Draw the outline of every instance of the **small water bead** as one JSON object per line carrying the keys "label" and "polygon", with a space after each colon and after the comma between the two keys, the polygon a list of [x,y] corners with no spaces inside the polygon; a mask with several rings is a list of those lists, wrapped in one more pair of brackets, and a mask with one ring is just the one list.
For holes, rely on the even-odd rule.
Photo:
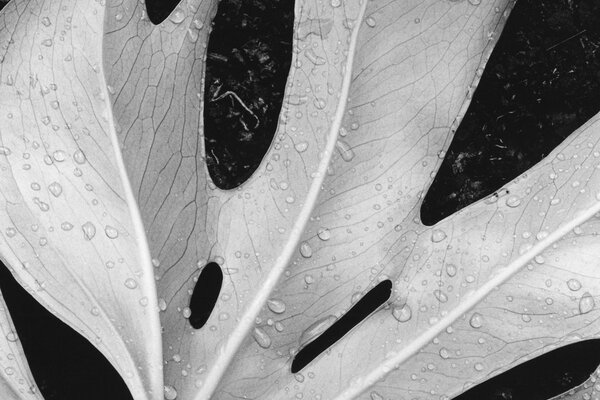
{"label": "small water bead", "polygon": [[266,302],[268,307],[273,313],[280,314],[284,313],[286,311],[286,307],[285,303],[281,300],[277,299],[270,299]]}
{"label": "small water bead", "polygon": [[10,149],[10,148],[4,146],[0,146],[0,155],[8,156],[13,152]]}
{"label": "small water bead", "polygon": [[63,222],[62,224],[61,222],[61,229],[65,231],[69,231],[73,229],[73,225],[71,223],[67,222]]}
{"label": "small water bead", "polygon": [[319,238],[320,239],[324,241],[328,241],[331,237],[331,235],[330,231],[326,228],[320,228],[318,231],[317,235]]}
{"label": "small water bead", "polygon": [[393,316],[397,321],[402,322],[406,322],[410,320],[412,316],[412,311],[409,305],[408,304],[404,304],[404,305],[396,307],[393,308],[392,313]]}
{"label": "small water bead", "polygon": [[580,281],[576,279],[569,279],[567,282],[567,284],[568,288],[572,291],[576,291],[580,290],[582,286]]}
{"label": "small water bead", "polygon": [[93,239],[96,233],[96,229],[95,225],[92,222],[88,221],[82,225],[82,229],[86,240],[90,240]]}
{"label": "small water bead", "polygon": [[139,303],[142,307],[146,307],[149,303],[149,299],[146,297],[142,297],[141,299],[140,297]]}
{"label": "small water bead", "polygon": [[[477,371],[483,371],[484,369],[484,368],[483,364],[478,362],[474,364],[474,369]],[[474,0],[470,0],[472,1]]]}
{"label": "small water bead", "polygon": [[86,157],[82,150],[78,150],[74,152],[73,157],[74,161],[78,164],[84,164],[86,161]]}
{"label": "small water bead", "polygon": [[448,301],[448,298],[446,294],[440,290],[435,290],[434,293],[434,295],[436,298],[440,303],[444,303]]}
{"label": "small water bead", "polygon": [[479,5],[480,3],[481,5],[481,0],[469,0],[469,3],[475,6]]}
{"label": "small water bead", "polygon": [[482,315],[478,313],[474,313],[471,317],[469,322],[472,327],[476,329],[478,329],[482,327],[483,325],[483,320],[484,320]]}
{"label": "small water bead", "polygon": [[53,44],[53,40],[49,38],[44,40],[40,43],[44,46],[47,47],[51,47]]}
{"label": "small water bead", "polygon": [[185,17],[185,13],[181,8],[177,7],[171,14],[169,18],[173,23],[178,24],[179,24],[184,21]]}
{"label": "small water bead", "polygon": [[165,311],[167,309],[167,305],[166,301],[162,298],[159,298],[158,301],[158,306],[160,311]]}
{"label": "small water bead", "polygon": [[518,207],[521,203],[521,199],[518,196],[514,195],[510,195],[506,200],[506,205],[509,207],[514,208]]}
{"label": "small water bead", "polygon": [[15,228],[11,227],[10,227],[6,229],[6,235],[10,238],[14,237],[15,236],[17,232]]}
{"label": "small water bead", "polygon": [[446,272],[448,276],[453,277],[456,275],[457,271],[457,269],[455,265],[453,264],[447,264],[446,267]]}
{"label": "small water bead", "polygon": [[53,152],[52,157],[55,161],[60,162],[62,162],[66,160],[66,156],[63,150],[57,150]]}
{"label": "small water bead", "polygon": [[32,182],[30,186],[32,190],[37,191],[38,191],[42,188],[41,187],[38,182]]}
{"label": "small water bead", "polygon": [[48,27],[52,25],[52,24],[49,18],[47,17],[43,17],[41,21],[43,25],[43,26]]}
{"label": "small water bead", "polygon": [[111,239],[114,239],[118,237],[119,235],[119,233],[117,229],[109,225],[106,225],[104,230],[107,237]]}
{"label": "small water bead", "polygon": [[49,192],[55,197],[59,197],[62,194],[63,190],[61,184],[55,181],[56,182],[51,183],[48,187]]}
{"label": "small water bead", "polygon": [[138,282],[131,278],[127,278],[124,283],[127,288],[129,289],[133,289],[137,288],[138,284]]}
{"label": "small water bead", "polygon": [[443,241],[447,236],[445,232],[443,230],[435,229],[432,233],[431,240],[432,242],[437,243]]}
{"label": "small water bead", "polygon": [[305,283],[309,285],[313,283],[314,283],[314,279],[312,275],[308,274],[307,274],[304,279]]}
{"label": "small water bead", "polygon": [[185,307],[182,311],[182,314],[184,318],[189,319],[192,313],[190,308],[189,307]]}
{"label": "small water bead", "polygon": [[50,102],[51,109],[52,108],[56,110],[60,107],[60,105],[58,101],[54,100]]}
{"label": "small water bead", "polygon": [[378,393],[374,391],[370,393],[370,396],[371,400],[384,400],[384,397],[382,396]]}
{"label": "small water bead", "polygon": [[263,329],[259,327],[255,327],[253,331],[253,337],[259,346],[263,348],[268,348],[270,347],[272,342],[270,337]]}
{"label": "small water bead", "polygon": [[333,8],[337,8],[341,6],[342,2],[341,0],[330,0],[330,4]]}
{"label": "small water bead", "polygon": [[17,342],[18,340],[18,335],[13,331],[11,331],[7,333],[6,337],[7,341],[12,342]]}
{"label": "small water bead", "polygon": [[588,313],[593,310],[595,306],[595,302],[594,299],[589,292],[585,292],[580,299],[579,304],[579,310],[581,314],[585,314]]}
{"label": "small water bead", "polygon": [[302,242],[300,246],[300,254],[305,258],[309,258],[311,257],[313,253],[312,249],[308,243],[306,242]]}
{"label": "small water bead", "polygon": [[164,388],[164,396],[165,400],[174,400],[176,399],[178,394],[176,389],[172,386],[165,385]]}
{"label": "small water bead", "polygon": [[376,22],[374,18],[372,16],[368,16],[365,21],[368,26],[373,28],[374,27],[376,26]]}
{"label": "small water bead", "polygon": [[442,348],[439,350],[439,354],[442,359],[448,359],[450,357],[450,353],[448,349],[444,348]]}
{"label": "small water bead", "polygon": [[306,151],[308,148],[308,142],[304,141],[298,143],[294,146],[297,152],[301,153]]}

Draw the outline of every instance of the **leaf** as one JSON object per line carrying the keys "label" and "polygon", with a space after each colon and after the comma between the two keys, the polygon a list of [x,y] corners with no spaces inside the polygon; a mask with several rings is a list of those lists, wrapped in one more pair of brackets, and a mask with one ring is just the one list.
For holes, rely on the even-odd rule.
{"label": "leaf", "polygon": [[[10,42],[4,58],[0,90],[11,116],[0,116],[1,143],[11,152],[2,158],[2,227],[16,227],[2,237],[2,257],[39,301],[97,345],[126,380],[136,399],[162,398],[160,335],[154,310],[159,306],[163,331],[165,399],[290,398],[450,398],[466,388],[551,348],[598,335],[596,299],[600,279],[593,262],[598,256],[597,144],[599,117],[595,117],[534,168],[494,194],[429,228],[419,221],[419,206],[463,113],[512,4],[508,1],[336,1],[297,0],[293,60],[275,141],[254,176],[236,190],[220,191],[210,181],[203,156],[202,107],[205,52],[216,0],[181,2],[166,21],[156,26],[148,22],[142,2],[131,0],[81,5],[73,0],[59,3],[14,1],[2,15],[8,25],[0,31],[3,42]],[[294,353],[313,338],[315,323],[321,328],[340,317],[375,284],[389,278],[393,283],[392,299],[297,375],[289,372]],[[222,293],[205,327],[195,331],[186,319],[191,292],[203,266],[210,261],[219,262],[225,274]],[[63,233],[57,227],[70,220],[118,227],[119,239],[103,237],[101,229],[88,241],[79,228]],[[60,180],[64,193],[55,198],[27,192]],[[125,262],[107,271],[104,256],[118,253]],[[142,276],[133,292],[124,283],[138,271]],[[153,272],[138,207],[156,266]],[[86,164],[77,167],[78,148],[86,155]],[[46,167],[43,153],[55,160]],[[94,195],[86,194],[86,184],[92,185]],[[313,52],[327,63],[314,62]],[[84,175],[72,177],[76,166]],[[95,318],[94,305],[103,313]]]}
{"label": "leaf", "polygon": [[[104,8],[98,3],[90,3],[84,7],[78,1],[32,1],[14,0],[1,11],[0,40],[3,44],[0,92],[2,111],[0,118],[1,152],[0,160],[2,196],[0,200],[1,250],[2,259],[17,279],[38,301],[94,344],[120,372],[134,396],[139,399],[162,398],[160,334],[153,275],[141,221],[129,187],[116,140],[101,62]],[[9,359],[2,359],[0,363],[3,370],[13,364]]]}
{"label": "leaf", "polygon": [[22,399],[33,400],[33,399],[42,400],[43,398],[35,384],[27,363],[26,359],[17,334],[12,321],[6,311],[6,305],[0,292],[0,361],[2,362],[0,372],[0,395],[2,399],[11,400],[18,400]]}

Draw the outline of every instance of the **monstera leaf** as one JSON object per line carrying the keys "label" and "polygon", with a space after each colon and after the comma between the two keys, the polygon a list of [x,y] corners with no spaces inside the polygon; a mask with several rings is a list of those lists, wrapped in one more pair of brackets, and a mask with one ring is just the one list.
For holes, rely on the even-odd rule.
{"label": "monstera leaf", "polygon": [[[141,1],[14,0],[3,11],[0,100],[2,232],[0,255],[17,279],[41,303],[93,343],[123,376],[135,399],[423,398],[450,398],[471,386],[550,349],[598,335],[596,298],[600,283],[595,261],[600,254],[597,244],[600,119],[596,116],[535,167],[493,195],[430,227],[420,223],[419,207],[464,112],[512,5],[508,0],[297,1],[292,65],[275,140],[255,174],[236,190],[220,190],[211,182],[204,158],[203,117],[204,63],[210,26],[217,0],[185,0],[159,25],[152,24]],[[5,308],[0,307],[3,338],[0,365],[5,372],[16,362],[22,377],[17,380],[6,372],[0,379],[1,398],[38,398]],[[307,344],[314,344],[357,303],[377,291],[381,305],[328,350],[306,364],[297,361]],[[189,301],[207,263],[216,261],[225,275],[219,297],[205,326],[199,327]],[[593,385],[586,384],[564,396],[590,395]]]}

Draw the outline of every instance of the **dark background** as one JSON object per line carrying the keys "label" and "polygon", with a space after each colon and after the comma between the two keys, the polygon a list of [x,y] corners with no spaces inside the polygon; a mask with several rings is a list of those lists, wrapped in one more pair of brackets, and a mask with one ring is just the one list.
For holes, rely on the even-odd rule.
{"label": "dark background", "polygon": [[[491,193],[539,161],[566,137],[600,109],[600,2],[593,0],[519,0],[490,59],[472,102],[421,209],[423,222],[430,224]],[[222,0],[208,47],[205,117],[207,160],[212,178],[220,188],[233,188],[248,178],[256,168],[271,142],[276,125],[290,61],[293,18],[293,0]],[[3,265],[0,269],[0,288],[6,299],[37,383],[47,400],[96,399],[127,400],[131,398],[120,377],[92,346],[46,311],[15,283],[7,269]],[[588,341],[553,352],[526,363],[463,394],[460,400],[542,400],[565,391],[586,379],[600,362],[600,346],[598,341]],[[151,20],[158,22],[167,16],[178,1],[147,0]],[[228,91],[236,93],[239,99],[223,94]],[[0,0],[0,9],[6,1]]]}

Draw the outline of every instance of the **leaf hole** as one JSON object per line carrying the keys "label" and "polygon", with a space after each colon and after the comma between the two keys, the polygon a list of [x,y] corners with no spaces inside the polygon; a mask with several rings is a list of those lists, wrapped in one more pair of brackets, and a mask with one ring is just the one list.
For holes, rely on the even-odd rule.
{"label": "leaf hole", "polygon": [[340,339],[374,312],[388,300],[391,294],[392,288],[392,282],[389,280],[384,280],[372,289],[366,294],[346,313],[341,318],[336,321],[320,335],[301,349],[294,358],[291,367],[291,373],[297,373]]}
{"label": "leaf hole", "polygon": [[544,2],[527,0],[517,2],[482,74],[470,105],[456,132],[439,170],[425,197],[421,210],[421,221],[429,227],[466,206],[491,194],[541,160],[574,131],[600,110],[600,80],[598,76],[600,61],[596,49],[600,40],[600,25],[596,22],[600,11],[600,3],[594,0]]}
{"label": "leaf hole", "polygon": [[575,388],[585,382],[600,364],[600,339],[594,339],[567,345],[549,352],[517,366],[472,388],[453,400],[478,400],[482,399],[493,400],[546,400]]}
{"label": "leaf hole", "polygon": [[199,329],[203,327],[208,320],[215,306],[222,287],[223,273],[220,266],[215,262],[209,262],[202,270],[195,285],[189,306],[191,313],[189,319],[191,326],[195,329]]}
{"label": "leaf hole", "polygon": [[159,25],[173,12],[180,2],[180,0],[145,0],[146,7],[146,11],[148,15],[149,20],[155,25]]}
{"label": "leaf hole", "polygon": [[46,400],[79,400],[83,397],[87,400],[132,400],[132,396],[121,377],[104,356],[82,336],[60,320],[42,306],[24,289],[16,281],[6,266],[0,263],[0,289],[8,308],[33,375],[38,387]]}
{"label": "leaf hole", "polygon": [[204,130],[207,168],[214,184],[221,189],[234,189],[249,179],[260,164],[271,144],[277,127],[292,56],[294,2],[287,0],[254,0],[250,1],[222,0],[219,4],[208,43],[204,95]]}

